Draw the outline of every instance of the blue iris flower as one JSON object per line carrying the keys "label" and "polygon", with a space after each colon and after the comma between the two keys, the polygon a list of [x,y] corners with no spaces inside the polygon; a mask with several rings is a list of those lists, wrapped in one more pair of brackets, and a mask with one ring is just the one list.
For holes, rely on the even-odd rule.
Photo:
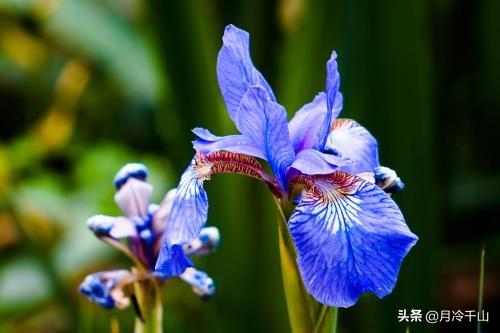
{"label": "blue iris flower", "polygon": [[215,227],[208,227],[201,229],[191,242],[170,246],[170,261],[162,261],[165,268],[161,273],[154,271],[164,237],[172,237],[178,230],[174,228],[168,228],[167,224],[176,190],[174,189],[168,192],[161,204],[150,204],[153,191],[153,186],[146,182],[149,170],[143,165],[138,163],[131,163],[124,166],[115,176],[114,183],[117,190],[115,197],[116,202],[123,212],[125,216],[116,217],[101,215],[95,215],[87,220],[87,225],[94,233],[98,237],[112,246],[122,251],[134,260],[136,268],[134,272],[126,270],[114,270],[95,273],[87,276],[80,286],[79,290],[92,301],[105,308],[125,308],[131,303],[124,289],[133,282],[149,279],[163,280],[168,278],[177,277],[190,284],[194,292],[203,298],[211,297],[215,291],[215,285],[212,279],[204,272],[195,269],[188,255],[205,255],[211,253],[218,247],[220,239],[219,230]]}
{"label": "blue iris flower", "polygon": [[[229,115],[240,134],[219,137],[200,127],[193,130],[198,138],[193,142],[196,154],[181,178],[168,223],[176,232],[165,236],[156,269],[169,271],[172,264],[172,246],[192,242],[206,222],[208,207],[207,195],[203,187],[204,181],[219,173],[233,173],[244,174],[265,182],[279,201],[291,200],[296,207],[287,224],[298,254],[297,261],[302,278],[309,293],[318,301],[329,306],[348,307],[354,304],[363,292],[372,292],[381,298],[391,292],[395,285],[400,267],[404,258],[418,239],[409,229],[400,210],[389,194],[403,188],[402,183],[393,170],[379,165],[377,141],[366,129],[353,120],[338,118],[342,105],[342,95],[339,91],[340,80],[336,59],[337,55],[334,51],[326,65],[326,87],[312,101],[301,108],[288,123],[285,108],[278,103],[268,83],[252,63],[249,51],[249,33],[230,25],[225,28],[222,48],[219,53],[217,64],[218,83]],[[273,176],[266,173],[257,159],[268,161]]]}

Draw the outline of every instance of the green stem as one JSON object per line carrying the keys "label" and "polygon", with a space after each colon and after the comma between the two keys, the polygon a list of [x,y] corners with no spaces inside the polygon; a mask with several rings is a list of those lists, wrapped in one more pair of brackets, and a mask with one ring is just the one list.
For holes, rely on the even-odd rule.
{"label": "green stem", "polygon": [[285,229],[280,222],[279,229],[279,244],[283,282],[290,324],[293,333],[307,333],[311,332],[312,322],[310,317],[307,296],[302,286],[295,260],[295,255],[290,249],[286,239],[287,235]]}
{"label": "green stem", "polygon": [[323,305],[322,305],[320,309],[320,312],[317,318],[314,328],[314,333],[319,333],[326,313],[327,313],[328,307],[329,306]]}
{"label": "green stem", "polygon": [[330,332],[332,333],[336,333],[337,331],[338,313],[338,308],[336,307],[332,307],[331,309],[332,313],[331,320],[331,328]]}
{"label": "green stem", "polygon": [[153,280],[145,280],[135,283],[135,293],[141,313],[142,319],[136,316],[134,333],[163,333],[163,313],[161,295],[161,290],[156,280],[152,279]]}
{"label": "green stem", "polygon": [[296,262],[297,254],[293,242],[288,233],[287,222],[289,214],[285,213],[293,211],[293,207],[286,203],[282,204],[278,199],[274,199],[279,213],[278,219],[279,239],[279,244],[282,274],[285,294],[291,329],[293,333],[329,333],[336,332],[337,314],[337,309],[326,306],[319,303],[307,293],[306,289],[302,282],[299,270]]}
{"label": "green stem", "polygon": [[[485,256],[485,249],[484,244],[481,252],[480,265],[479,287],[478,294],[479,292],[478,303],[478,317],[481,312],[483,308],[483,298],[484,280],[484,276]],[[477,320],[477,333],[481,332],[480,326],[481,321]]]}

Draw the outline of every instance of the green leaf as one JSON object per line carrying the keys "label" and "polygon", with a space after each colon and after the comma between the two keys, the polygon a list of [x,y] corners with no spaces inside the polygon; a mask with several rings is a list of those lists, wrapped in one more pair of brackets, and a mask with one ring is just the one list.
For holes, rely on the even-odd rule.
{"label": "green leaf", "polygon": [[47,31],[52,35],[57,37],[65,46],[69,46],[73,50],[81,50],[85,54],[104,64],[130,95],[151,102],[155,101],[160,91],[160,83],[159,70],[154,51],[141,35],[122,19],[101,5],[87,1],[67,0],[61,4],[47,22]]}

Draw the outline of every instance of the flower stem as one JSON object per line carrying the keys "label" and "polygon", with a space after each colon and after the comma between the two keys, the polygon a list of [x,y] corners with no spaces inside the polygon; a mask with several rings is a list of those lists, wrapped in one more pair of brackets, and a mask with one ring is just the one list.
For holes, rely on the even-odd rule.
{"label": "flower stem", "polygon": [[279,200],[275,198],[275,202],[279,213],[278,218],[279,244],[282,273],[285,294],[290,323],[293,333],[335,333],[337,324],[337,308],[327,306],[319,303],[311,296],[307,292],[300,275],[296,260],[297,254],[293,241],[290,237],[287,226],[287,222],[293,207],[287,202],[283,203]]}
{"label": "flower stem", "polygon": [[326,313],[327,313],[328,307],[329,306],[323,305],[322,305],[317,319],[314,328],[314,333],[319,333]]}
{"label": "flower stem", "polygon": [[137,315],[135,322],[135,328],[134,333],[163,333],[163,323],[162,321],[163,313],[161,295],[161,290],[156,279],[152,279],[150,280],[146,280],[140,281],[135,284],[135,291],[142,319]]}
{"label": "flower stem", "polygon": [[337,333],[337,328],[338,308],[334,307],[329,307],[325,305],[322,305],[320,310],[320,314],[319,314],[315,324],[315,328],[314,332],[321,333]]}
{"label": "flower stem", "polygon": [[329,333],[336,333],[337,331],[338,313],[338,308],[336,307],[331,307],[332,314],[331,319],[331,328]]}
{"label": "flower stem", "polygon": [[297,266],[296,265],[294,253],[290,250],[285,237],[287,237],[286,230],[284,231],[282,226],[279,226],[279,244],[281,263],[283,281],[286,300],[290,323],[293,333],[307,333],[311,332],[312,322],[310,317],[307,296],[303,288]]}
{"label": "flower stem", "polygon": [[[485,255],[485,248],[484,244],[481,251],[480,260],[480,267],[479,286],[478,291],[479,295],[478,300],[478,317],[481,312],[482,312],[483,308],[483,297],[484,281],[484,277]],[[478,319],[477,322],[476,332],[479,333],[481,332],[481,323]]]}

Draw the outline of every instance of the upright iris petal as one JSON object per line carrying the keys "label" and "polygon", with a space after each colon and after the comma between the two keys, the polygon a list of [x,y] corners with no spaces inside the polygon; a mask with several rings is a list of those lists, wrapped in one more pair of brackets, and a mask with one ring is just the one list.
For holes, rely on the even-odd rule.
{"label": "upright iris petal", "polygon": [[323,151],[327,138],[330,129],[330,125],[334,119],[336,119],[342,108],[342,104],[343,100],[342,95],[339,91],[340,81],[340,76],[338,72],[338,66],[336,61],[337,55],[335,51],[333,51],[330,58],[327,63],[326,93],[327,113],[322,123],[322,126],[318,135],[319,145],[316,149]]}
{"label": "upright iris petal", "polygon": [[290,136],[296,153],[304,149],[309,149],[309,148],[323,152],[330,128],[330,124],[335,120],[342,108],[342,104],[343,100],[342,95],[339,91],[340,81],[340,77],[336,60],[337,56],[335,52],[333,52],[327,64],[326,86],[325,91],[318,94],[311,103],[307,104],[297,111],[289,124]]}
{"label": "upright iris petal", "polygon": [[134,178],[129,178],[126,182],[115,195],[115,201],[127,217],[133,218],[134,217],[139,217],[143,218],[147,217],[148,209],[153,190],[153,187],[149,184],[145,182]]}
{"label": "upright iris petal", "polygon": [[217,71],[219,86],[227,108],[228,114],[235,124],[238,122],[237,115],[240,102],[250,86],[258,85],[267,91],[269,97],[272,101],[276,100],[271,88],[260,72],[254,66],[250,57],[249,44],[249,34],[245,31],[238,28],[232,25],[226,27],[223,38],[223,46],[219,53],[217,63]]}
{"label": "upright iris petal", "polygon": [[373,292],[380,298],[391,292],[396,282],[399,269],[403,259],[418,239],[408,228],[398,207],[390,197],[377,186],[358,177],[338,171],[330,175],[309,178],[301,176],[294,180],[306,184],[306,192],[289,221],[289,229],[298,252],[298,265],[307,289],[321,303],[332,306],[345,307],[352,306],[363,292]]}
{"label": "upright iris petal", "polygon": [[266,158],[270,165],[273,172],[283,189],[287,189],[286,180],[286,169],[294,160],[295,156],[289,135],[288,128],[286,110],[280,105],[271,100],[266,90],[258,86],[253,86],[248,89],[241,102],[238,117],[238,128],[240,132],[251,140],[259,148]]}

